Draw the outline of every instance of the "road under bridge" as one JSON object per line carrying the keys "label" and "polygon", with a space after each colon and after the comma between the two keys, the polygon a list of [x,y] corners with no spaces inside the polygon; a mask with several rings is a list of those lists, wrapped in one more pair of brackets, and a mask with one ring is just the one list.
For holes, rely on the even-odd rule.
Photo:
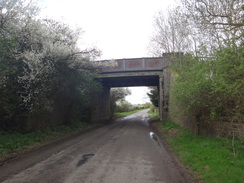
{"label": "road under bridge", "polygon": [[[94,98],[97,104],[93,112],[93,120],[106,120],[110,118],[110,104],[109,100],[110,94],[110,88],[115,87],[120,87],[143,86],[156,86],[158,89],[159,97],[159,107],[160,119],[162,120],[167,114],[169,95],[169,88],[171,73],[169,68],[169,64],[173,61],[175,54],[170,53],[166,53],[161,57],[134,58],[124,59],[120,59],[114,60],[115,64],[115,67],[105,69],[100,73],[99,78],[103,84],[103,92],[97,94]],[[99,62],[108,62],[106,60]]]}

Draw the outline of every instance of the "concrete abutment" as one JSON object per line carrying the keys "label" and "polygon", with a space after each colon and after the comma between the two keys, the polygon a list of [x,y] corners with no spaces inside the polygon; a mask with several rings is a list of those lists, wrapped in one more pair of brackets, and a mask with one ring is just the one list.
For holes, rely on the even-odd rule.
{"label": "concrete abutment", "polygon": [[92,102],[93,104],[91,119],[92,122],[105,121],[109,120],[111,115],[110,114],[110,87],[104,86],[103,85],[103,89],[100,91],[94,93],[93,96]]}

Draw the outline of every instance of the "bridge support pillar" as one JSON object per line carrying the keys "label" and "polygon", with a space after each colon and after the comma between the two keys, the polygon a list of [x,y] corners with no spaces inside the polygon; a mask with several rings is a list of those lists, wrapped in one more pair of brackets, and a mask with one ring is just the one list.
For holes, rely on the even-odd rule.
{"label": "bridge support pillar", "polygon": [[108,87],[104,86],[102,91],[96,92],[93,97],[93,109],[92,114],[91,121],[96,122],[101,121],[105,121],[110,119],[110,87]]}
{"label": "bridge support pillar", "polygon": [[160,121],[164,120],[163,119],[163,93],[164,95],[163,90],[163,77],[160,77],[159,80],[158,92],[159,94],[159,100],[158,98],[159,102],[158,100],[159,106],[159,111]]}

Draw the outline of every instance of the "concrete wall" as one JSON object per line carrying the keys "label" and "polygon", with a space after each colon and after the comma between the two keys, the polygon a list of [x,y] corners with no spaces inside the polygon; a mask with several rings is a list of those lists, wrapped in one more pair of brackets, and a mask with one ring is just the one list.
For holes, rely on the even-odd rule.
{"label": "concrete wall", "polygon": [[163,76],[163,102],[162,100],[163,104],[163,108],[162,110],[163,116],[163,120],[167,120],[168,118],[169,103],[170,87],[171,78],[170,75],[171,77],[171,72],[169,68],[165,68],[167,69],[164,69]]}
{"label": "concrete wall", "polygon": [[175,57],[179,57],[182,53],[164,53],[163,56],[163,75],[160,77],[164,78],[162,80],[163,84],[162,87],[162,96],[160,100],[162,107],[161,112],[162,110],[162,116],[161,120],[170,120],[169,108],[170,92],[170,86],[172,79],[172,75],[170,67],[171,64],[174,64],[175,61],[174,60]]}
{"label": "concrete wall", "polygon": [[91,121],[93,122],[104,121],[109,120],[111,115],[110,108],[110,87],[108,87],[104,86],[102,90],[99,92],[94,93],[93,98],[93,102],[92,100],[93,106],[92,113],[91,118],[92,116]]}

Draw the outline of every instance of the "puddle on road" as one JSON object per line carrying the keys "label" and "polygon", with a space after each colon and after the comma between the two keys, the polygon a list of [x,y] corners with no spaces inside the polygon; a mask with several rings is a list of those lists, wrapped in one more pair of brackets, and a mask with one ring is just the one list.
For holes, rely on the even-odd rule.
{"label": "puddle on road", "polygon": [[133,115],[129,115],[124,117],[123,117],[117,120],[119,121],[131,119],[136,117]]}
{"label": "puddle on road", "polygon": [[150,138],[154,141],[152,142],[158,147],[156,148],[161,148],[162,146],[160,141],[158,137],[154,132],[150,132],[149,134]]}
{"label": "puddle on road", "polygon": [[154,132],[150,132],[149,134],[151,139],[157,142],[159,141],[159,140],[155,133]]}
{"label": "puddle on road", "polygon": [[81,157],[83,158],[77,163],[77,166],[80,166],[84,164],[91,158],[95,155],[93,154],[85,154]]}
{"label": "puddle on road", "polygon": [[149,126],[149,121],[150,117],[149,119],[148,115],[143,115],[142,118],[142,123],[147,126]]}

